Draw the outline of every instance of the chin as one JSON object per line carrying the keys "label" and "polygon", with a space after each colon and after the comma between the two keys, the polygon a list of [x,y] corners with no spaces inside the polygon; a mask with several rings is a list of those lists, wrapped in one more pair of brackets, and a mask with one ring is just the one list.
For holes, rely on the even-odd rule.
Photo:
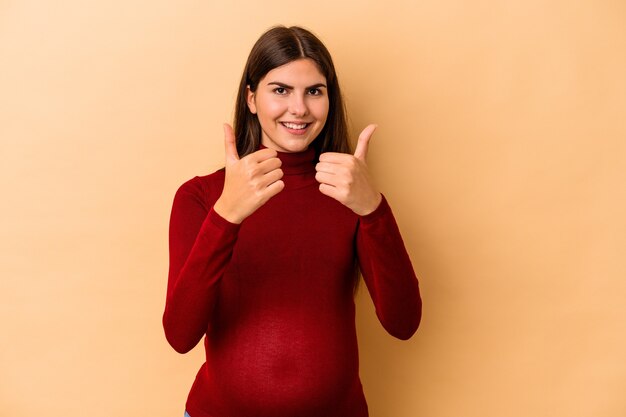
{"label": "chin", "polygon": [[309,146],[309,142],[305,144],[295,144],[288,146],[282,147],[284,148],[286,152],[296,153],[297,152],[302,152],[307,150]]}
{"label": "chin", "polygon": [[291,153],[302,152],[307,150],[312,141],[301,139],[295,139],[282,141],[278,143],[275,143],[275,147],[281,149],[278,151]]}

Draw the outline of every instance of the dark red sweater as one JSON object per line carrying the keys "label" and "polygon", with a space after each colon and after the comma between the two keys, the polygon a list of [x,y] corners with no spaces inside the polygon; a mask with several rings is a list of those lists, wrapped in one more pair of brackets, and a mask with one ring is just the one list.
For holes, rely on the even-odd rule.
{"label": "dark red sweater", "polygon": [[223,189],[224,170],[189,180],[180,187],[175,196],[170,221],[170,263],[167,298],[163,320],[166,337],[175,350],[182,353],[189,351],[205,336],[206,361],[199,370],[185,406],[192,417],[366,417],[368,413],[359,376],[353,286],[357,261],[381,322],[389,334],[407,340],[417,329],[422,314],[418,283],[390,208],[385,199],[373,213],[362,217],[319,191],[315,175],[315,152],[311,149],[301,154],[279,153],[284,173],[285,188],[239,225],[228,222],[211,209]]}

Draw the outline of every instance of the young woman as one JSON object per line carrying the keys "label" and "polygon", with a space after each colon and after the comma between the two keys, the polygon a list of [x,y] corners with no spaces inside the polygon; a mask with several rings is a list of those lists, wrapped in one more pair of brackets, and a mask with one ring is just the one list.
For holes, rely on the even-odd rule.
{"label": "young woman", "polygon": [[170,270],[163,323],[167,340],[180,354],[191,350],[204,337],[206,360],[199,371],[186,402],[187,415],[198,417],[362,417],[369,415],[359,376],[355,319],[354,290],[360,269],[383,327],[393,336],[406,340],[416,331],[422,315],[418,283],[389,205],[370,180],[365,158],[375,125],[370,125],[360,134],[354,155],[350,152],[344,107],[335,70],[328,50],[310,31],[297,27],[274,27],[261,36],[251,51],[241,80],[236,105],[234,129],[225,124],[225,169],[186,181],[175,194],[170,221]]}

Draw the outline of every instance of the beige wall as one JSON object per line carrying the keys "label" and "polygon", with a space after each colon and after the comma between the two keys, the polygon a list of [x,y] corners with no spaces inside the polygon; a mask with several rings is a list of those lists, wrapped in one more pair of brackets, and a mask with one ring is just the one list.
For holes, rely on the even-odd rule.
{"label": "beige wall", "polygon": [[181,416],[186,395],[202,356],[201,346],[183,357],[166,345],[161,326],[167,271],[167,227],[173,194],[183,180],[217,169],[222,162],[222,122],[230,119],[237,81],[252,42],[272,23],[303,24],[318,33],[333,53],[344,88],[355,133],[370,121],[380,124],[370,151],[371,166],[379,185],[390,199],[421,282],[425,305],[423,325],[411,342],[394,341],[377,323],[365,290],[358,297],[362,375],[372,417],[621,417],[626,415],[626,262],[623,256],[626,244],[626,3],[618,1],[468,1],[300,2],[130,1],[0,1],[0,231],[0,416],[52,416]]}

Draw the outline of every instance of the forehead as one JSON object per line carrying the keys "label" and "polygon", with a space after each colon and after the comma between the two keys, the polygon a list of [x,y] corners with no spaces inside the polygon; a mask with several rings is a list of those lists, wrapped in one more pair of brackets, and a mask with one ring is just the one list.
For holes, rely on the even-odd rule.
{"label": "forehead", "polygon": [[288,63],[270,70],[261,81],[261,83],[281,82],[293,85],[297,85],[301,84],[306,85],[311,85],[319,83],[326,83],[326,79],[319,69],[316,63],[312,60],[308,58],[303,58]]}

